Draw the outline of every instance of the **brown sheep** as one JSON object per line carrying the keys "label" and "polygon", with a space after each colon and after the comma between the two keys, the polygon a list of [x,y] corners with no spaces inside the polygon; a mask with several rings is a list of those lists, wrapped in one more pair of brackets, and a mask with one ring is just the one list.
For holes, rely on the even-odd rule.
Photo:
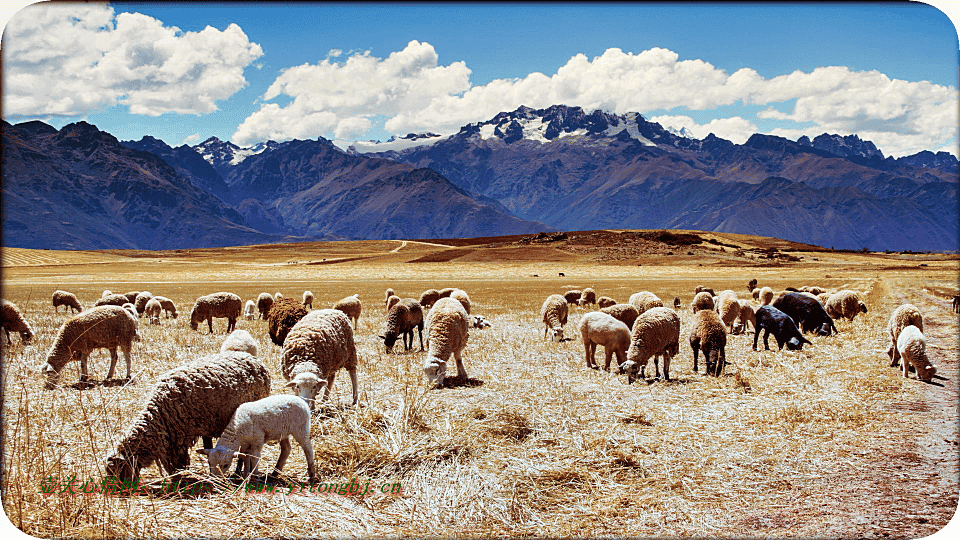
{"label": "brown sheep", "polygon": [[298,322],[310,312],[306,307],[292,299],[283,299],[274,303],[267,315],[268,332],[272,342],[278,346],[282,346],[289,332],[294,326]]}
{"label": "brown sheep", "polygon": [[12,343],[10,336],[10,331],[19,332],[21,339],[21,343],[26,343],[30,341],[34,334],[33,330],[24,318],[18,306],[6,300],[0,300],[0,325],[6,337],[7,343]]}
{"label": "brown sheep", "polygon": [[60,305],[70,307],[71,312],[79,312],[83,311],[83,308],[75,294],[60,290],[55,290],[52,296],[52,302],[56,312]]}

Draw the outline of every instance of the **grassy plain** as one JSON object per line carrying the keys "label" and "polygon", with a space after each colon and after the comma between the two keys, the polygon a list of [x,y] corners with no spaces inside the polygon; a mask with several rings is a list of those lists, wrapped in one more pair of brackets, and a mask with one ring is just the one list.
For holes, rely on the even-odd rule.
{"label": "grassy plain", "polygon": [[[37,333],[32,343],[3,346],[3,507],[12,524],[36,537],[419,536],[439,537],[516,536],[919,537],[942,529],[958,506],[958,320],[949,303],[957,287],[958,259],[950,256],[793,251],[794,262],[751,256],[771,247],[804,249],[771,239],[716,234],[714,244],[688,247],[569,240],[542,244],[412,241],[341,242],[161,252],[67,252],[3,249],[2,295],[20,306]],[[311,289],[316,309],[358,292],[364,304],[356,339],[360,358],[361,406],[349,409],[349,379],[341,373],[333,389],[337,410],[313,418],[312,437],[323,482],[402,483],[403,495],[257,495],[238,490],[198,495],[89,496],[40,492],[44,479],[103,480],[103,458],[139,411],[153,382],[166,370],[219,349],[227,322],[216,319],[213,335],[189,330],[189,310],[196,296],[224,290],[251,300],[264,291],[296,298]],[[776,289],[806,284],[862,292],[870,311],[852,322],[838,321],[839,336],[816,339],[801,352],[751,351],[752,333],[728,337],[726,370],[720,379],[693,373],[688,337],[692,291],[697,284],[733,290],[746,299],[748,279]],[[576,325],[585,310],[572,307],[565,334],[573,339],[556,345],[545,341],[538,308],[547,295],[589,286],[622,302],[639,289],[653,291],[666,302],[681,297],[681,352],[671,365],[672,380],[627,385],[624,376],[587,369]],[[182,315],[154,327],[141,320],[142,342],[134,345],[133,382],[108,381],[83,391],[68,386],[48,392],[37,370],[67,314],[55,314],[49,298],[55,289],[71,290],[89,307],[103,291],[145,290],[174,299]],[[420,369],[425,353],[384,354],[376,335],[382,330],[384,289],[415,299],[425,288],[462,287],[493,328],[472,331],[463,358],[474,385],[428,390]],[[928,385],[888,367],[886,321],[894,307],[908,301],[924,312],[929,352],[942,377]],[[260,341],[262,358],[274,375],[273,392],[284,392],[279,349],[270,342],[263,320],[238,322]],[[284,472],[287,480],[305,479],[304,456],[296,444]],[[104,377],[109,356],[102,350],[91,357],[92,378]],[[195,455],[189,477],[208,483],[205,459]],[[161,474],[155,466],[144,469],[142,483],[160,486]],[[280,447],[267,445],[261,470],[271,469]],[[79,369],[74,363],[65,369],[64,383],[77,382]]]}

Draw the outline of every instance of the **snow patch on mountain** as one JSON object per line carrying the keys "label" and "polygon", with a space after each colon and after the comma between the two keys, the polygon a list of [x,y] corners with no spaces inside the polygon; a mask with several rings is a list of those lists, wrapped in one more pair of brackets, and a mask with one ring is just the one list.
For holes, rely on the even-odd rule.
{"label": "snow patch on mountain", "polygon": [[409,134],[402,138],[391,137],[387,142],[369,140],[365,141],[356,141],[332,140],[334,146],[349,154],[361,154],[394,151],[399,151],[411,148],[430,145],[449,137],[449,135],[439,135],[432,133],[425,134]]}

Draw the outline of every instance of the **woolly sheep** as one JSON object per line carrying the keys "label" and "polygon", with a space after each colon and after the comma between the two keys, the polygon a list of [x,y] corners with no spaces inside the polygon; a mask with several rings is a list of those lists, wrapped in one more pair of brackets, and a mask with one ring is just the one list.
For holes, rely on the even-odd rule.
{"label": "woolly sheep", "polygon": [[154,296],[148,291],[141,291],[136,297],[134,302],[138,315],[142,316],[145,309],[147,302]]}
{"label": "woolly sheep", "polygon": [[752,278],[748,283],[747,286],[748,292],[751,292],[756,289],[758,282],[756,278]]}
{"label": "woolly sheep", "polygon": [[253,320],[256,316],[257,311],[255,302],[252,300],[247,300],[244,306],[243,313],[243,317],[248,320]]}
{"label": "woolly sheep", "polygon": [[234,351],[247,353],[254,357],[258,357],[259,343],[248,331],[241,329],[232,331],[221,345],[220,352]]}
{"label": "woolly sheep", "polygon": [[633,325],[639,314],[639,312],[634,304],[625,303],[627,304],[618,304],[600,309],[600,312],[608,314],[612,316],[616,319],[624,323],[627,327],[632,329]]}
{"label": "woolly sheep", "polygon": [[297,441],[304,453],[310,482],[317,481],[314,453],[310,437],[310,410],[305,402],[297,396],[283,395],[272,395],[259,400],[241,404],[234,413],[213,449],[197,449],[198,454],[207,455],[211,475],[226,475],[235,456],[240,458],[243,465],[242,472],[244,477],[260,473],[258,467],[263,446],[267,442],[279,442],[281,450],[275,469],[276,473],[282,471],[292,449],[290,435]]}
{"label": "woolly sheep", "polygon": [[66,306],[70,308],[71,313],[76,312],[78,313],[84,310],[75,294],[66,291],[56,290],[52,296],[52,303],[58,313],[59,306]]}
{"label": "woolly sheep", "polygon": [[155,299],[160,303],[161,307],[165,313],[166,318],[170,318],[171,317],[177,320],[178,314],[176,306],[173,301],[168,298],[161,296],[154,296],[153,299]]}
{"label": "woolly sheep", "polygon": [[581,297],[579,301],[579,305],[581,306],[593,304],[597,304],[597,299],[595,290],[591,288],[584,288],[582,291]]}
{"label": "woolly sheep", "polygon": [[449,297],[457,300],[461,303],[468,314],[470,314],[471,308],[471,303],[470,299],[468,295],[464,290],[460,289],[456,289],[452,291]]}
{"label": "woolly sheep", "polygon": [[391,288],[387,288],[386,291],[385,301],[385,305],[389,310],[389,307],[388,302],[391,296],[395,296],[395,291]]}
{"label": "woolly sheep", "polygon": [[742,333],[747,331],[747,324],[748,322],[755,333],[756,329],[756,317],[754,308],[747,300],[739,300],[739,313],[735,324],[731,333],[736,334]]}
{"label": "woolly sheep", "polygon": [[269,395],[271,380],[268,369],[261,361],[246,353],[227,351],[206,356],[164,373],[150,391],[144,409],[125,431],[123,438],[106,459],[106,475],[121,479],[139,478],[141,469],[156,462],[168,474],[174,474],[189,467],[190,461],[189,451],[202,436],[204,448],[212,448],[212,437],[220,437],[238,406],[244,403],[261,399]]}
{"label": "woolly sheep", "polygon": [[712,296],[716,296],[716,294],[712,288],[705,287],[701,285],[698,285],[695,289],[694,294],[697,294],[701,292],[707,292]]}
{"label": "woolly sheep", "polygon": [[831,330],[836,333],[836,327],[833,321],[818,300],[797,292],[790,292],[781,296],[773,302],[772,306],[787,314],[796,322],[802,332],[816,332],[822,336],[831,335]]}
{"label": "woolly sheep", "polygon": [[354,294],[353,296],[349,296],[338,301],[332,308],[344,312],[353,323],[355,331],[362,311],[362,304],[359,298],[359,294]]}
{"label": "woolly sheep", "polygon": [[122,350],[126,364],[126,381],[131,379],[131,350],[133,341],[142,341],[138,332],[138,322],[136,317],[122,307],[109,305],[94,307],[70,318],[62,324],[41,368],[46,378],[46,388],[50,389],[59,384],[60,373],[65,365],[73,359],[79,359],[81,368],[80,382],[85,383],[88,378],[87,361],[90,354],[94,349],[105,348],[109,350],[111,361],[106,379],[112,378],[118,361],[117,348]]}
{"label": "woolly sheep", "polygon": [[542,305],[540,313],[545,326],[544,337],[548,335],[553,342],[561,342],[563,338],[563,326],[567,323],[568,315],[568,303],[566,298],[558,294],[553,294],[548,297]]}
{"label": "woolly sheep", "polygon": [[898,338],[896,348],[903,361],[902,366],[903,377],[907,379],[911,366],[915,369],[919,380],[930,381],[937,371],[937,367],[931,364],[926,353],[926,339],[922,332],[916,326],[908,325],[902,329]]}
{"label": "woolly sheep", "polygon": [[570,290],[562,294],[568,304],[578,304],[582,296],[582,290]]}
{"label": "woolly sheep", "polygon": [[429,289],[420,294],[419,302],[422,308],[427,309],[432,307],[440,297],[440,293],[435,289]]}
{"label": "woolly sheep", "polygon": [[604,370],[608,371],[614,353],[617,359],[616,365],[620,366],[626,362],[626,352],[631,343],[631,332],[627,325],[606,313],[596,311],[585,314],[580,320],[579,327],[584,347],[586,364],[587,368],[597,369],[600,367],[594,362],[597,345],[603,345],[605,358]]}
{"label": "woolly sheep", "polygon": [[828,315],[834,319],[845,318],[851,321],[860,313],[867,313],[867,306],[861,301],[858,294],[854,291],[845,289],[834,293],[830,295],[826,303],[825,308]]}
{"label": "woolly sheep", "polygon": [[136,299],[140,293],[142,291],[128,291],[130,292],[123,293],[129,303],[136,304]]}
{"label": "woolly sheep", "polygon": [[671,358],[677,354],[679,350],[680,318],[674,310],[663,307],[654,307],[639,315],[632,328],[631,344],[627,352],[627,361],[620,365],[619,373],[628,375],[628,383],[632,383],[637,377],[639,371],[640,377],[645,378],[645,368],[649,359],[653,356],[656,372],[656,378],[661,377],[657,358],[662,356],[664,365],[663,376],[669,382],[669,367]]}
{"label": "woolly sheep", "polygon": [[443,288],[438,291],[440,298],[444,298],[448,297],[452,294],[455,289],[456,288],[450,287],[446,288]]}
{"label": "woolly sheep", "polygon": [[133,303],[128,302],[124,304],[121,307],[129,312],[135,319],[138,318],[138,314],[135,307]]}
{"label": "woolly sheep", "polygon": [[395,295],[390,296],[386,301],[386,305],[387,311],[388,311],[401,300],[400,299],[399,297]]}
{"label": "woolly sheep", "polygon": [[278,291],[278,292],[273,295],[273,298],[274,302],[278,301],[284,298],[284,297],[281,292]]}
{"label": "woolly sheep", "polygon": [[314,296],[311,291],[307,290],[308,291],[304,291],[302,298],[302,304],[310,309],[314,309],[313,308],[312,304],[314,300]]}
{"label": "woolly sheep", "polygon": [[897,341],[902,330],[907,326],[912,325],[923,331],[923,316],[917,307],[912,304],[902,304],[895,309],[892,313],[888,323],[888,331],[891,337],[891,344],[887,352],[888,355],[891,359],[890,367],[897,367],[899,364],[900,354],[897,348]]}
{"label": "woolly sheep", "polygon": [[95,302],[94,307],[97,307],[106,305],[123,306],[123,304],[130,303],[125,295],[119,294],[109,294],[102,297]]}
{"label": "woolly sheep", "polygon": [[729,331],[733,328],[733,325],[739,315],[740,307],[739,300],[735,292],[731,290],[725,290],[720,293],[718,304],[716,308],[722,322]]}
{"label": "woolly sheep", "polygon": [[143,314],[148,318],[150,324],[160,325],[160,315],[162,308],[159,301],[155,298],[152,298],[146,303]]}
{"label": "woolly sheep", "polygon": [[761,289],[757,288],[756,288],[751,291],[751,293],[754,300],[754,301],[759,302],[760,300],[760,295]]}
{"label": "woolly sheep", "polygon": [[617,304],[616,300],[606,296],[602,296],[597,299],[597,303],[598,307],[602,309],[608,307],[612,306]]}
{"label": "woolly sheep", "polygon": [[294,389],[297,395],[304,399],[313,411],[317,393],[325,387],[323,400],[328,400],[337,371],[342,368],[347,370],[352,384],[352,404],[357,406],[359,395],[357,373],[358,362],[353,330],[346,314],[336,309],[322,309],[312,311],[295,324],[286,337],[283,345],[281,365],[284,377],[288,380],[286,386]]}
{"label": "woolly sheep", "polygon": [[486,318],[480,315],[471,315],[471,327],[474,328],[481,329],[490,328],[492,325]]}
{"label": "woolly sheep", "polygon": [[274,303],[267,315],[268,333],[273,343],[278,346],[282,346],[290,330],[305,316],[310,312],[306,307],[292,299],[283,299]]}
{"label": "woolly sheep", "polygon": [[647,291],[643,291],[632,294],[628,302],[637,308],[638,313],[642,314],[648,310],[657,307],[663,307],[664,305],[661,299],[651,292]]}
{"label": "woolly sheep", "polygon": [[697,293],[691,303],[691,310],[694,314],[701,310],[714,310],[715,304],[712,295],[708,292],[702,291]]}
{"label": "woolly sheep", "polygon": [[693,371],[698,374],[698,354],[702,350],[706,365],[706,374],[720,377],[725,363],[725,347],[727,339],[727,334],[725,326],[717,313],[711,310],[700,310],[694,316],[693,325],[690,331],[689,343],[693,351]]}
{"label": "woolly sheep", "polygon": [[261,320],[267,320],[267,315],[275,301],[273,296],[266,292],[263,292],[258,295],[257,302],[257,309]]}
{"label": "woolly sheep", "polygon": [[413,329],[417,329],[420,346],[420,350],[424,351],[423,340],[424,317],[422,308],[418,302],[411,298],[406,298],[397,302],[388,312],[386,318],[386,328],[384,334],[378,337],[384,340],[384,344],[388,353],[392,352],[392,348],[398,337],[402,336],[405,350],[409,350],[413,344]]}
{"label": "woolly sheep", "polygon": [[801,350],[803,344],[812,344],[803,337],[792,318],[772,305],[761,306],[755,311],[756,323],[753,344],[753,350],[757,350],[757,345],[761,330],[765,330],[763,339],[765,350],[769,350],[768,338],[772,332],[781,351],[785,344],[789,350]]}
{"label": "woolly sheep", "polygon": [[34,335],[33,330],[29,324],[24,318],[22,313],[17,305],[6,300],[0,300],[0,325],[6,338],[7,343],[12,343],[10,336],[11,330],[20,334],[22,344],[30,341]]}
{"label": "woolly sheep", "polygon": [[774,292],[770,287],[765,286],[760,289],[759,296],[759,300],[762,305],[769,305],[773,302],[773,298]]}
{"label": "woolly sheep", "polygon": [[[827,303],[829,299],[832,294],[828,292],[824,292],[817,296],[818,301],[826,308]],[[865,312],[866,308],[865,303],[863,306]]]}
{"label": "woolly sheep", "polygon": [[208,322],[210,333],[213,333],[212,318],[228,318],[227,333],[232,332],[235,328],[237,319],[240,317],[242,302],[239,296],[228,292],[219,292],[197,298],[190,315],[190,325],[193,330],[197,330],[199,324],[205,320]]}
{"label": "woolly sheep", "polygon": [[423,370],[430,382],[438,387],[442,387],[446,376],[447,363],[451,355],[455,358],[458,380],[467,380],[467,374],[462,359],[461,354],[467,343],[469,334],[468,329],[469,315],[463,304],[452,295],[448,298],[442,298],[437,301],[427,315],[426,323],[429,347]]}

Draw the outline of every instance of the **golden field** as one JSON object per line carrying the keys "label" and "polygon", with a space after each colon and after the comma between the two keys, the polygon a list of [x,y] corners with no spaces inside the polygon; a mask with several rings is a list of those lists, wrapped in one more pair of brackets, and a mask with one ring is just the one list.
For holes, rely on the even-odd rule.
{"label": "golden field", "polygon": [[[386,241],[334,242],[159,252],[2,249],[2,296],[19,305],[37,335],[24,347],[17,336],[3,348],[3,506],[13,525],[36,537],[450,537],[509,536],[920,537],[941,530],[958,507],[958,317],[950,308],[960,269],[957,256],[805,251],[790,251],[799,261],[779,262],[750,255],[773,246],[788,250],[789,242],[702,232],[719,243],[687,249],[576,240],[522,246],[513,241]],[[403,495],[252,494],[208,476],[205,458],[194,454],[188,477],[217,487],[216,493],[114,496],[40,493],[43,480],[104,479],[103,458],[141,408],[152,384],[168,369],[217,350],[225,336],[226,319],[215,319],[213,334],[189,329],[189,313],[196,296],[227,290],[248,300],[265,291],[299,299],[305,289],[314,292],[316,309],[358,292],[364,305],[356,337],[360,362],[361,406],[348,408],[349,378],[341,372],[334,387],[335,410],[314,416],[311,435],[322,482],[401,483]],[[746,299],[749,278],[776,290],[804,284],[859,291],[870,310],[853,321],[837,321],[838,336],[814,337],[804,351],[751,351],[753,332],[728,337],[726,370],[718,379],[692,372],[692,353],[687,340],[694,286],[733,290]],[[625,376],[587,369],[577,327],[584,310],[572,306],[563,344],[546,342],[538,309],[547,295],[587,287],[624,303],[632,292],[649,289],[667,303],[681,297],[681,349],[671,366],[671,380],[628,385]],[[78,391],[79,365],[66,366],[59,390],[45,390],[38,371],[66,314],[53,312],[50,296],[55,289],[73,291],[88,308],[104,291],[146,290],[175,300],[181,315],[153,327],[141,318],[142,342],[133,344],[133,382],[111,381]],[[425,355],[419,348],[385,355],[381,341],[384,289],[416,299],[425,288],[462,287],[493,328],[472,331],[463,357],[472,385],[429,389],[420,369]],[[888,367],[886,324],[892,309],[907,301],[921,308],[931,359],[941,369],[933,383],[924,383]],[[260,341],[260,357],[272,371],[274,393],[284,392],[279,349],[270,342],[264,321],[241,319],[237,324]],[[306,465],[296,443],[283,473],[287,481],[306,480]],[[91,378],[104,378],[110,356],[101,350],[91,355]],[[141,484],[155,487],[164,482],[158,467],[144,468]],[[270,471],[280,449],[266,445],[261,470]]]}

